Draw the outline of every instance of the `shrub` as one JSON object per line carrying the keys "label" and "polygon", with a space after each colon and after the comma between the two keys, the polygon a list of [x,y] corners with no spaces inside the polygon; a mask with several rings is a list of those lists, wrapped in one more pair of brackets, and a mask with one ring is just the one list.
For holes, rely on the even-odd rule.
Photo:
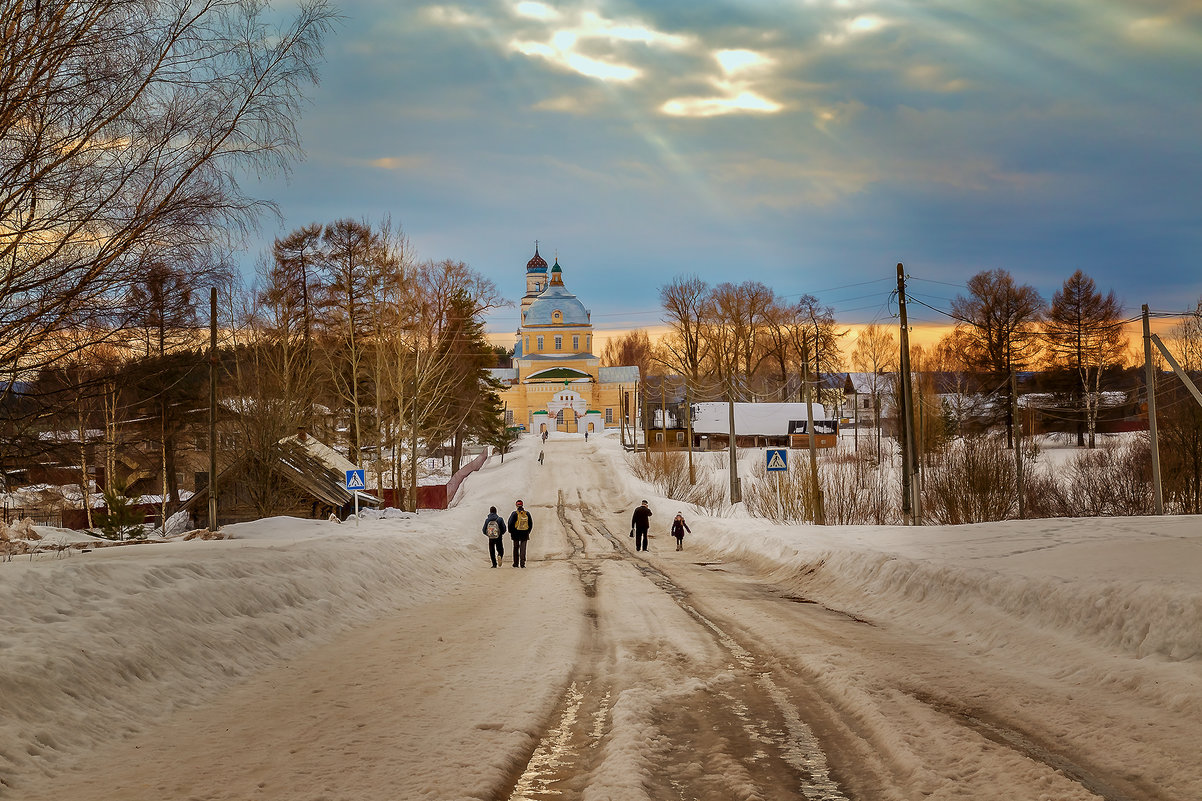
{"label": "shrub", "polygon": [[931,466],[925,471],[922,495],[924,518],[931,523],[962,524],[1007,519],[1017,512],[1017,487],[1013,452],[1005,448],[998,437],[969,435],[956,442],[944,452],[935,455]]}

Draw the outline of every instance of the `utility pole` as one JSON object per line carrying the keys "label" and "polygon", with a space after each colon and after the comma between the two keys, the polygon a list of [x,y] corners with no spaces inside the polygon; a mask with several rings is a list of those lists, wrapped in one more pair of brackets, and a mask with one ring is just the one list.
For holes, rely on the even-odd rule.
{"label": "utility pole", "polygon": [[619,402],[619,418],[620,440],[624,451],[626,444],[625,411],[625,386],[620,384],[618,390],[619,394],[618,398]]}
{"label": "utility pole", "polygon": [[[732,505],[741,501],[741,495],[737,467],[735,414],[733,394],[729,394],[728,399],[729,431],[728,446],[730,486],[730,497]],[[733,393],[732,388],[727,391]]]}
{"label": "utility pole", "polygon": [[696,484],[693,459],[692,442],[693,437],[691,425],[691,405],[689,400],[688,383],[687,375],[684,379],[684,392],[687,445],[688,451],[689,480],[691,485]]}
{"label": "utility pole", "polygon": [[208,501],[208,527],[211,532],[218,531],[217,482],[217,449],[216,428],[217,410],[216,395],[218,358],[217,353],[217,288],[212,286],[210,294],[210,342],[209,365],[209,452]]}
{"label": "utility pole", "polygon": [[1025,518],[1025,495],[1022,450],[1022,438],[1021,419],[1017,411],[1017,384],[1016,371],[1011,369],[1010,375],[1011,417],[1013,421],[1016,476],[1018,499],[1018,513],[1019,519]]}
{"label": "utility pole", "polygon": [[1142,313],[1145,365],[1147,392],[1147,406],[1149,426],[1150,448],[1154,494],[1154,514],[1163,515],[1163,495],[1157,432],[1155,391],[1156,373],[1152,355],[1152,345],[1148,304],[1143,304]]}
{"label": "utility pole", "polygon": [[[818,525],[825,525],[824,503],[823,492],[818,479],[818,473],[816,453],[816,432],[814,427],[813,408],[811,383],[808,374],[808,353],[807,358],[803,359],[803,388],[805,397],[807,421],[807,435],[811,474],[811,492],[813,500],[813,524]],[[803,335],[803,350],[808,350],[808,344]]]}
{"label": "utility pole", "polygon": [[414,342],[414,390],[412,398],[413,407],[411,441],[411,510],[416,513],[418,502],[418,475],[417,466],[418,444],[418,397],[419,375],[419,350],[417,336],[415,331]]}
{"label": "utility pole", "polygon": [[901,410],[900,421],[903,431],[903,514],[911,525],[921,525],[921,507],[914,475],[915,470],[914,457],[915,452],[912,389],[908,337],[908,326],[905,293],[905,282],[904,267],[902,263],[896,265],[897,274],[900,320],[900,334]]}
{"label": "utility pole", "polygon": [[666,464],[667,458],[667,450],[668,446],[666,428],[666,388],[664,376],[661,376],[661,430],[663,458]]}

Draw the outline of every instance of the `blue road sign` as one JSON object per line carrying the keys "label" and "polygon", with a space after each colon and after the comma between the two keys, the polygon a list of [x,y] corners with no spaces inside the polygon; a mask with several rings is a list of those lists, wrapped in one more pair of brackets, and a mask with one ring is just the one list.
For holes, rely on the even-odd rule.
{"label": "blue road sign", "polygon": [[767,462],[767,471],[771,472],[778,471],[787,471],[787,449],[768,449],[766,454]]}
{"label": "blue road sign", "polygon": [[346,480],[346,490],[365,490],[365,469],[345,470]]}

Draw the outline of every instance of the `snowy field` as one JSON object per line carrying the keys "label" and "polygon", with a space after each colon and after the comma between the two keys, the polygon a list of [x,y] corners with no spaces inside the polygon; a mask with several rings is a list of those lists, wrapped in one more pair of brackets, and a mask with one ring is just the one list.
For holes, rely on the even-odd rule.
{"label": "snowy field", "polygon": [[[153,732],[157,723],[201,710],[245,684],[385,620],[407,632],[445,617],[458,631],[480,617],[479,645],[490,665],[448,656],[438,665],[441,681],[427,689],[445,725],[420,729],[419,789],[378,798],[483,797],[517,757],[491,759],[472,755],[505,751],[507,731],[537,731],[562,695],[580,646],[578,629],[556,631],[556,617],[580,606],[555,583],[566,567],[567,545],[542,546],[558,523],[553,513],[537,510],[540,538],[531,571],[490,571],[480,523],[492,504],[507,514],[517,496],[554,510],[554,489],[590,483],[594,472],[604,473],[613,496],[603,515],[616,532],[642,497],[656,509],[649,563],[680,564],[665,529],[678,508],[691,523],[686,557],[694,563],[726,563],[829,608],[922,644],[943,643],[1010,671],[1071,687],[1081,709],[1097,709],[1120,700],[1137,708],[1168,751],[1190,752],[1202,736],[1202,522],[1198,517],[1036,520],[953,527],[844,527],[776,526],[735,514],[717,519],[653,494],[627,471],[615,437],[595,437],[579,449],[560,434],[544,468],[535,463],[539,443],[528,437],[502,463],[495,457],[464,482],[453,509],[349,524],[279,518],[228,527],[228,540],[162,542],[14,559],[0,565],[0,602],[6,624],[0,634],[0,799],[52,798],[56,780],[95,764],[116,743]],[[1167,758],[1148,765],[1148,781],[1167,788],[1165,798],[1202,798],[1202,768],[1184,768]],[[511,598],[521,615],[488,608],[489,581],[527,581]],[[925,776],[921,792],[888,797],[956,798],[959,778]],[[481,726],[477,709],[493,694],[507,704],[509,719]],[[832,672],[824,677],[826,692],[855,694],[856,678]],[[506,680],[512,665],[520,665],[530,681],[520,693]],[[1105,749],[1114,733],[1082,734],[1086,746]],[[178,743],[164,742],[155,760],[176,760]],[[38,530],[50,542],[78,537],[51,529]],[[671,630],[673,611],[645,624]],[[135,797],[97,789],[95,798]],[[866,711],[858,726],[872,730],[872,716]],[[305,798],[344,798],[316,791]],[[301,798],[282,791],[262,798]],[[440,787],[467,787],[445,797]],[[480,768],[476,786],[463,778]]]}

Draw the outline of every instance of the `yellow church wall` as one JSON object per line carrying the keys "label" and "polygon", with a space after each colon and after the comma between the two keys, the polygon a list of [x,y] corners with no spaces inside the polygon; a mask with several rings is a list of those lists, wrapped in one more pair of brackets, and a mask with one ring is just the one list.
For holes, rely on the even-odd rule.
{"label": "yellow church wall", "polygon": [[[511,424],[525,426],[525,430],[531,431],[531,416],[534,411],[547,411],[547,404],[555,394],[565,389],[564,382],[554,382],[511,385],[498,394],[512,420]],[[620,384],[599,384],[591,382],[568,383],[566,388],[579,394],[585,399],[589,410],[596,410],[602,414],[605,427],[619,427],[621,396],[623,390],[633,391],[633,387]]]}

